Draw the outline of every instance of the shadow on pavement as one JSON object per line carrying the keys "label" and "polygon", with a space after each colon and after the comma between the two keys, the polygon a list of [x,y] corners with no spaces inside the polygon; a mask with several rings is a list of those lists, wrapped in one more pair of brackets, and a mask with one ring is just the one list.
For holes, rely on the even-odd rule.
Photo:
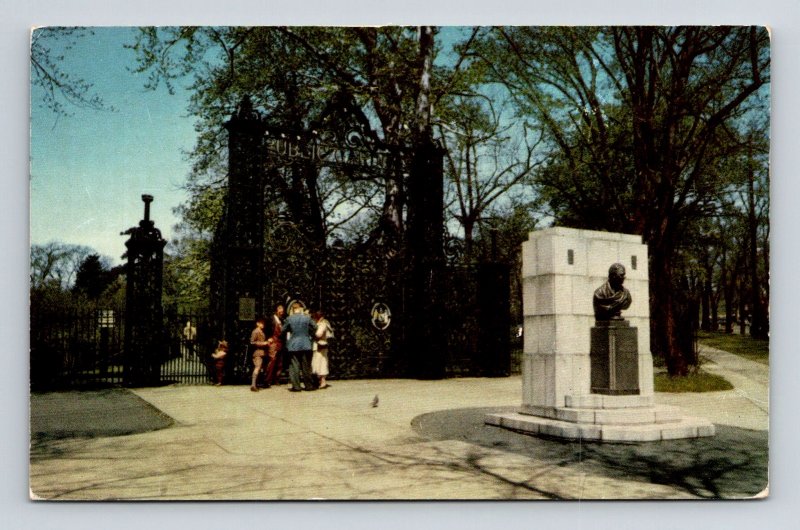
{"label": "shadow on pavement", "polygon": [[95,391],[79,391],[32,393],[30,397],[30,414],[31,456],[47,458],[47,441],[69,438],[89,438],[126,435],[162,429],[171,426],[174,422],[171,418],[126,389],[115,388]]}
{"label": "shadow on pavement", "polygon": [[749,498],[762,492],[768,486],[768,432],[749,430],[721,425],[716,426],[717,436],[707,438],[628,444],[568,441],[531,436],[484,424],[484,415],[494,412],[511,412],[517,409],[506,407],[502,408],[475,408],[440,411],[419,416],[412,420],[412,427],[418,435],[435,440],[458,440],[497,450],[522,455],[556,466],[580,466],[584,472],[610,477],[670,486],[684,491],[699,498]]}

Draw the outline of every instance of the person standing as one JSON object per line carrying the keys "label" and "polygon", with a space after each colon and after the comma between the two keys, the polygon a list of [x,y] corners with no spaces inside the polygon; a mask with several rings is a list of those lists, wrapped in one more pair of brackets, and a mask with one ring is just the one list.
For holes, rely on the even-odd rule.
{"label": "person standing", "polygon": [[228,349],[228,343],[224,340],[219,342],[216,351],[212,353],[212,358],[214,359],[215,373],[215,386],[221,386],[223,382],[224,376],[225,359]]}
{"label": "person standing", "polygon": [[266,353],[265,349],[268,345],[267,339],[263,331],[265,326],[266,321],[264,317],[259,317],[256,321],[256,326],[251,334],[250,344],[253,349],[253,360],[254,368],[252,374],[251,385],[250,390],[254,392],[258,391],[257,383],[257,379],[262,366],[264,357]]}
{"label": "person standing", "polygon": [[181,350],[182,358],[186,360],[197,357],[195,350],[195,343],[197,332],[196,327],[192,324],[191,320],[187,320],[186,325],[183,329],[182,334]]}
{"label": "person standing", "polygon": [[329,373],[328,350],[328,340],[333,337],[333,330],[329,322],[324,316],[323,312],[320,310],[315,312],[313,317],[317,324],[311,364],[312,373],[318,378],[318,389],[324,389],[329,387],[326,380]]}
{"label": "person standing", "polygon": [[277,384],[282,368],[282,355],[283,341],[281,340],[282,330],[282,319],[285,313],[284,305],[279,303],[275,306],[275,311],[272,318],[272,336],[267,340],[268,348],[267,353],[269,360],[265,373],[265,382],[268,386]]}
{"label": "person standing", "polygon": [[310,368],[310,362],[312,347],[312,339],[316,330],[316,326],[312,319],[305,313],[302,304],[295,302],[290,308],[290,314],[283,324],[282,334],[286,338],[286,347],[290,356],[289,375],[291,384],[290,391],[297,392],[301,390],[301,377],[305,390],[315,390]]}

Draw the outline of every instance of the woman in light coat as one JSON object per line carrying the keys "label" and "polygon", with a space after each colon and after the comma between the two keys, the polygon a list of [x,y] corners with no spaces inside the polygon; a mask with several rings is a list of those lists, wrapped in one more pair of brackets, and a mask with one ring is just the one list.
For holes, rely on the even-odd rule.
{"label": "woman in light coat", "polygon": [[322,389],[330,387],[325,380],[329,373],[328,350],[328,340],[333,338],[333,330],[329,322],[325,319],[322,311],[315,311],[313,318],[317,324],[313,348],[313,352],[311,364],[312,373],[318,378],[318,388]]}

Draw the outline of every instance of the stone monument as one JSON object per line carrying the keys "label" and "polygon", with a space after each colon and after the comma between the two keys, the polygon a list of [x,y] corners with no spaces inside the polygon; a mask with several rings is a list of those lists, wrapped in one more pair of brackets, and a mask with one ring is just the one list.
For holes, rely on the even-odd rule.
{"label": "stone monument", "polygon": [[522,247],[524,334],[522,405],[517,412],[486,415],[485,423],[527,433],[587,441],[632,442],[713,436],[715,427],[705,419],[684,417],[678,408],[654,405],[652,356],[650,352],[649,321],[648,253],[641,236],[555,227],[531,233]]}

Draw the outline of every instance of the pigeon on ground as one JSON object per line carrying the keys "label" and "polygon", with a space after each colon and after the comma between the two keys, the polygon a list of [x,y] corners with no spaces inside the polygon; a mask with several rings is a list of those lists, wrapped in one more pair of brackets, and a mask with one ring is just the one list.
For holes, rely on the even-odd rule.
{"label": "pigeon on ground", "polygon": [[372,401],[371,405],[373,408],[378,406],[379,400],[379,398],[377,394],[376,394]]}

